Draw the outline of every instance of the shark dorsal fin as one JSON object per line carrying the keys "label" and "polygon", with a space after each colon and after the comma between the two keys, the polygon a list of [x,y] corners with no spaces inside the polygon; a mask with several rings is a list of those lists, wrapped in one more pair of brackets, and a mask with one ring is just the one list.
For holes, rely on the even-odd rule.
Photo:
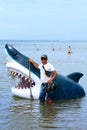
{"label": "shark dorsal fin", "polygon": [[68,78],[78,83],[80,79],[83,75],[83,74],[79,72],[74,72],[76,73],[72,73],[67,76]]}

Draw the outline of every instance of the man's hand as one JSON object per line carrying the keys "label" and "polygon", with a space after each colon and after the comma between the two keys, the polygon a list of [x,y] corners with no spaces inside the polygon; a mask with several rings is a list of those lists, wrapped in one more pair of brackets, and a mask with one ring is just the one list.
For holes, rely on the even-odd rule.
{"label": "man's hand", "polygon": [[38,69],[38,64],[34,62],[31,58],[29,58],[29,62],[31,62],[34,66],[34,67]]}
{"label": "man's hand", "polygon": [[54,80],[51,79],[47,81],[48,84],[52,82]]}
{"label": "man's hand", "polygon": [[56,71],[52,71],[53,73],[53,77],[50,78],[47,82],[47,83],[51,83],[58,75]]}
{"label": "man's hand", "polygon": [[29,62],[33,63],[34,62],[30,57]]}

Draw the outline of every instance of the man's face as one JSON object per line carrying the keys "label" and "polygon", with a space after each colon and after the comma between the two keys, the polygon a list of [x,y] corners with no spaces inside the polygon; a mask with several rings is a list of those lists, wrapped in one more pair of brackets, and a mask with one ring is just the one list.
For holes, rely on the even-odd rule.
{"label": "man's face", "polygon": [[41,61],[43,65],[47,63],[47,58],[41,58]]}

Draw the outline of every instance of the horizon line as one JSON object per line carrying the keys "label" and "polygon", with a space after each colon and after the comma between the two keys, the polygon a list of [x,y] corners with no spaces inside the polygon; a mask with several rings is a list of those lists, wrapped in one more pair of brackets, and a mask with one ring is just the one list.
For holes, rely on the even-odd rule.
{"label": "horizon line", "polygon": [[1,38],[0,42],[3,41],[24,41],[29,42],[36,41],[41,42],[39,41],[45,42],[43,41],[48,42],[68,42],[73,41],[71,42],[75,41],[73,42],[78,41],[87,41],[87,40],[22,40],[24,39],[21,40],[17,39],[19,40],[15,39],[16,40],[11,39],[7,40],[2,40]]}

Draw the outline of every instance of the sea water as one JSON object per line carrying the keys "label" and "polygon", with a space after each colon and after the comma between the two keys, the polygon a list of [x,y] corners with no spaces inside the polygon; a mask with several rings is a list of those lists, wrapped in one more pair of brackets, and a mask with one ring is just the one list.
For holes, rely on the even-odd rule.
{"label": "sea water", "polygon": [[[21,99],[13,96],[11,92],[11,88],[14,84],[14,80],[8,75],[7,70],[5,65],[7,57],[5,53],[5,44],[8,43],[12,45],[18,50],[25,55],[34,60],[39,64],[41,63],[40,58],[42,54],[47,54],[48,56],[49,62],[53,64],[58,73],[59,73],[65,76],[73,72],[80,72],[84,74],[84,75],[80,81],[80,83],[83,87],[84,88],[86,93],[87,93],[87,41],[36,41],[0,41],[0,130],[37,130],[35,129],[42,130],[47,130],[47,129],[51,130],[55,129],[64,130],[87,130],[87,95],[83,98],[71,100],[60,100],[51,104],[44,103],[40,103],[38,99],[33,101],[25,99]],[[72,49],[72,54],[67,54],[68,47],[70,44]]]}

